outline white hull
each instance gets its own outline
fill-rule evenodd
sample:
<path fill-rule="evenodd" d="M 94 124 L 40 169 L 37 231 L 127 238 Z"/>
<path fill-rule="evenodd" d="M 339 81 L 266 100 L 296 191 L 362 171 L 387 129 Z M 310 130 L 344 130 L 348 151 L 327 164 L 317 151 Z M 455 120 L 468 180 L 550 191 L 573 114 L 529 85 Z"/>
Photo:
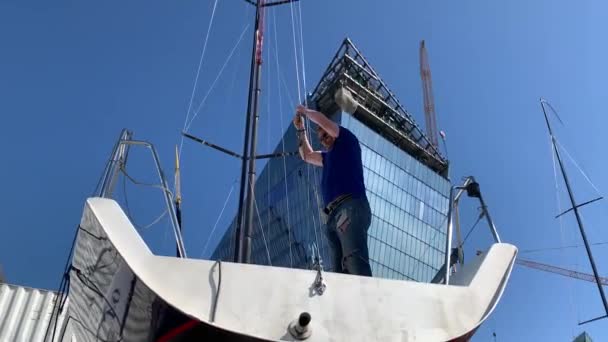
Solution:
<path fill-rule="evenodd" d="M 511 272 L 517 252 L 511 244 L 496 244 L 451 277 L 450 285 L 432 284 L 353 276 L 328 272 L 322 273 L 327 287 L 321 296 L 311 289 L 317 275 L 315 271 L 192 259 L 183 259 L 153 255 L 117 203 L 110 199 L 90 198 L 86 203 L 73 261 L 76 272 L 71 273 L 70 312 L 83 322 L 78 341 L 122 336 L 124 340 L 154 340 L 166 333 L 155 318 L 160 302 L 184 314 L 209 330 L 216 328 L 226 333 L 266 340 L 297 340 L 288 332 L 288 326 L 303 312 L 309 312 L 312 318 L 309 326 L 312 335 L 306 341 L 432 341 L 467 340 L 492 312 L 500 299 Z"/>

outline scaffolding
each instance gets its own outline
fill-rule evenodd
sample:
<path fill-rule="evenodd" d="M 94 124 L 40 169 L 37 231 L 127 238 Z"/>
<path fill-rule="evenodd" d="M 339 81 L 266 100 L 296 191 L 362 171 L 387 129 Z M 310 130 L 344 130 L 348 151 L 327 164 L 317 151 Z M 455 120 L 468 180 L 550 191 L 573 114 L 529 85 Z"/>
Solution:
<path fill-rule="evenodd" d="M 312 93 L 309 96 L 309 103 L 316 104 L 319 110 L 328 113 L 334 113 L 339 109 L 332 95 L 341 87 L 348 89 L 360 106 L 353 116 L 365 123 L 379 134 L 414 157 L 433 170 L 447 178 L 448 160 L 442 156 L 438 149 L 415 122 L 412 116 L 399 102 L 396 97 L 355 46 L 350 39 L 346 38 L 340 47 Z"/>

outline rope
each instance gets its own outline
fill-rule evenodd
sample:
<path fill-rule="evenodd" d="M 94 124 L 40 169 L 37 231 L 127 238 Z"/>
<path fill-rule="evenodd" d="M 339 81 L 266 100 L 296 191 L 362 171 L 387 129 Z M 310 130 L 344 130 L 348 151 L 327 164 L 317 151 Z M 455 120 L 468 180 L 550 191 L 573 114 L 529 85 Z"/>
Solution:
<path fill-rule="evenodd" d="M 93 292 L 104 301 L 107 306 L 109 311 L 111 312 L 110 318 L 114 319 L 119 325 L 120 323 L 119 318 L 114 309 L 114 307 L 110 301 L 97 285 L 89 278 L 91 277 L 86 276 L 82 270 L 74 266 L 70 266 L 69 271 L 76 273 L 76 278 L 80 281 L 82 285 L 86 287 Z"/>
<path fill-rule="evenodd" d="M 134 184 L 136 185 L 152 187 L 160 189 L 167 192 L 168 193 L 170 198 L 172 199 L 174 198 L 173 194 L 171 190 L 165 187 L 160 184 L 149 183 L 139 182 L 129 175 L 124 167 L 124 165 L 121 165 L 120 170 L 124 175 L 126 177 Z"/>
<path fill-rule="evenodd" d="M 220 292 L 221 288 L 222 277 L 221 268 L 221 260 L 217 260 L 216 263 L 218 267 L 218 281 L 217 292 L 214 298 L 213 303 L 213 308 L 210 317 L 210 322 L 213 323 L 215 322 L 215 319 Z"/>
<path fill-rule="evenodd" d="M 128 179 L 136 185 L 140 185 L 153 187 L 157 187 L 161 189 L 166 189 L 162 185 L 154 184 L 150 184 L 138 182 L 129 175 L 123 165 L 121 165 L 120 170 L 124 174 L 123 181 L 123 195 L 125 204 L 126 214 L 130 221 L 137 230 L 141 231 L 146 230 L 158 223 L 168 212 L 168 209 L 166 209 L 155 219 L 150 223 L 142 227 L 141 225 L 137 224 L 131 213 L 126 189 L 126 180 Z M 165 241 L 167 237 L 165 233 Z M 172 193 L 168 190 L 167 190 L 170 194 Z"/>
<path fill-rule="evenodd" d="M 194 84 L 190 99 L 186 117 L 184 121 L 183 130 L 185 130 L 190 114 L 191 109 L 199 78 L 200 72 L 203 62 L 208 41 L 212 26 L 218 0 L 215 0 L 210 20 L 205 39 L 202 52 L 200 57 L 196 75 Z M 179 151 L 178 155 L 181 156 L 181 152 L 183 145 L 184 138 L 182 134 Z"/>
<path fill-rule="evenodd" d="M 555 139 L 560 148 L 562 149 L 568 158 L 569 158 L 579 171 L 584 177 L 590 185 L 591 185 L 598 195 L 602 194 L 601 193 L 598 189 L 583 170 L 576 161 L 568 152 L 564 146 L 556 139 Z"/>
<path fill-rule="evenodd" d="M 275 63 L 277 74 L 277 83 L 279 102 L 279 111 L 280 113 L 279 118 L 281 127 L 284 127 L 283 118 L 283 101 L 280 84 L 280 73 L 279 54 L 279 50 L 277 41 L 276 16 L 273 10 L 273 35 L 275 46 Z M 290 209 L 289 194 L 287 180 L 287 172 L 286 161 L 285 156 L 281 157 L 283 165 L 284 181 L 285 187 L 287 220 L 288 236 L 289 253 L 290 261 L 290 267 L 293 267 L 293 256 L 291 235 L 291 226 Z M 285 136 L 283 135 L 281 139 L 281 144 L 282 152 L 285 152 Z"/>
<path fill-rule="evenodd" d="M 95 339 L 96 342 L 119 342 L 123 341 L 123 337 L 122 336 L 120 337 L 116 340 L 107 340 L 100 337 L 99 338 L 99 333 L 98 331 L 94 331 L 87 327 L 80 318 L 80 314 L 77 314 L 78 318 L 74 316 L 70 315 L 68 315 L 67 314 L 65 326 L 69 326 L 71 320 L 79 325 L 80 325 L 83 330 L 90 334 L 90 337 Z M 52 337 L 51 341 L 55 341 L 55 337 Z"/>
<path fill-rule="evenodd" d="M 156 219 L 149 224 L 139 229 L 142 230 L 146 230 L 151 227 L 157 223 L 167 214 L 168 210 L 166 208 Z"/>
<path fill-rule="evenodd" d="M 210 233 L 202 251 L 201 256 L 202 257 L 203 257 L 207 249 L 209 243 L 213 234 L 214 233 L 223 214 L 231 195 L 234 189 L 236 182 L 237 181 L 234 181 L 230 190 L 228 194 L 221 210 L 212 229 L 211 233 Z"/>
<path fill-rule="evenodd" d="M 249 27 L 249 25 L 246 25 L 240 35 L 236 43 L 233 47 L 221 68 L 212 84 L 211 84 L 210 88 L 207 92 L 195 111 L 193 117 L 185 128 L 185 131 L 188 131 L 197 116 L 205 103 L 208 97 L 215 87 L 216 84 L 233 55 L 243 38 L 245 33 Z M 182 139 L 183 142 L 183 136 Z"/>

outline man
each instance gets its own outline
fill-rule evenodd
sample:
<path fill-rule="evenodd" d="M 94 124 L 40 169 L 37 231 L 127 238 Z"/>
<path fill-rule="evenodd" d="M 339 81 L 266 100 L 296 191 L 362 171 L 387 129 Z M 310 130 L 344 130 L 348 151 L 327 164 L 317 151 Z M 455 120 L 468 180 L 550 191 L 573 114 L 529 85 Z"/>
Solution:
<path fill-rule="evenodd" d="M 369 261 L 367 239 L 367 232 L 371 222 L 371 210 L 366 196 L 361 157 L 361 149 L 358 140 L 353 133 L 332 121 L 323 114 L 300 105 L 296 110 L 296 114 L 293 120 L 298 135 L 300 156 L 306 162 L 323 168 L 321 188 L 325 207 L 323 211 L 327 214 L 326 233 L 332 248 L 332 263 L 336 272 L 366 276 L 372 276 Z M 326 151 L 313 151 L 307 137 L 303 117 L 305 116 L 317 125 L 316 131 L 319 141 Z"/>

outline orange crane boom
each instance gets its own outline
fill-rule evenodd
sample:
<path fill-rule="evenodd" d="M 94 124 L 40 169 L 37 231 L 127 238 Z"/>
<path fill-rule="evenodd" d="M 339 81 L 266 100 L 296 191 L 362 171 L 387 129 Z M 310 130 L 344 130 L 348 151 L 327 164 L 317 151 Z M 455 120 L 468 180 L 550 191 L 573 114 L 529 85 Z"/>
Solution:
<path fill-rule="evenodd" d="M 559 267 L 545 264 L 529 260 L 517 258 L 516 260 L 516 264 L 535 269 L 564 276 L 582 280 L 594 283 L 596 283 L 595 277 L 593 275 L 575 271 L 566 269 Z M 601 285 L 608 285 L 608 278 L 604 277 L 599 277 Z"/>
<path fill-rule="evenodd" d="M 432 87 L 431 72 L 424 40 L 422 40 L 420 44 L 420 70 L 422 82 L 424 103 L 425 122 L 426 124 L 427 135 L 431 144 L 436 147 L 438 146 L 437 127 L 435 109 Z"/>

